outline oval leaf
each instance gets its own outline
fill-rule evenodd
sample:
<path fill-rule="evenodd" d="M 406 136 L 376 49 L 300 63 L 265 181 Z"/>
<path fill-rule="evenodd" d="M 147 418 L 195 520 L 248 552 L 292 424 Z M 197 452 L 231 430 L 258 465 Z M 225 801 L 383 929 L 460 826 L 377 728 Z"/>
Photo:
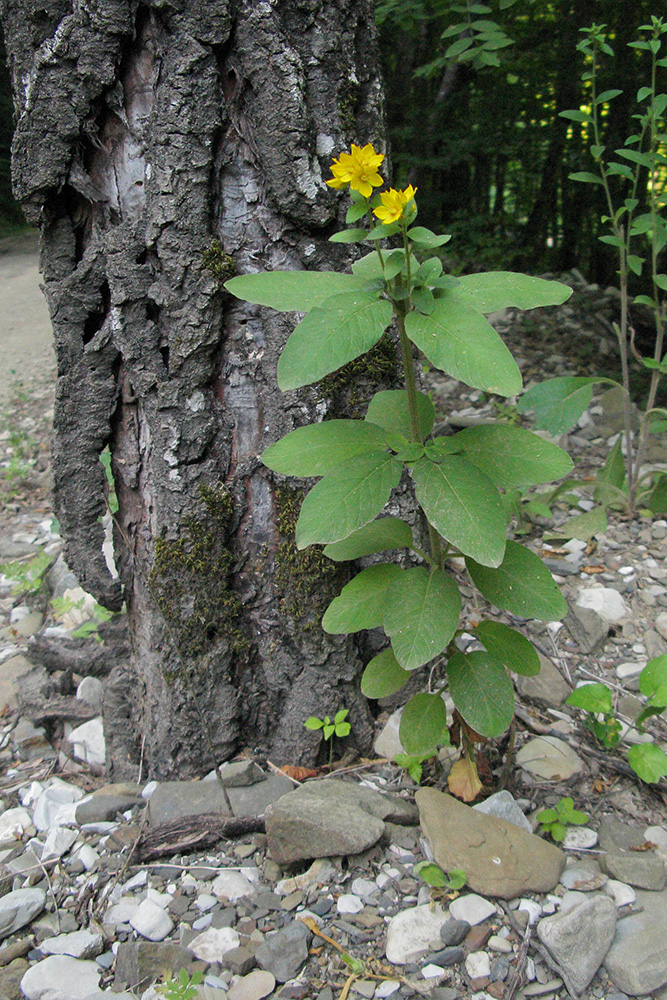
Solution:
<path fill-rule="evenodd" d="M 225 289 L 238 298 L 256 304 L 268 306 L 278 311 L 294 311 L 307 312 L 333 296 L 345 292 L 353 292 L 363 286 L 364 282 L 353 275 L 322 271 L 267 271 L 258 273 L 236 276 L 225 283 Z"/>
<path fill-rule="evenodd" d="M 408 314 L 405 321 L 407 335 L 436 367 L 472 387 L 510 397 L 520 392 L 522 387 L 521 374 L 511 354 L 495 330 L 480 313 L 456 297 L 454 290 L 445 290 L 443 296 L 436 301 L 433 312 L 428 316 L 413 311 Z"/>
<path fill-rule="evenodd" d="M 383 447 L 387 433 L 381 428 L 367 421 L 339 419 L 300 427 L 289 433 L 262 453 L 261 460 L 269 469 L 285 475 L 307 477 L 321 476 L 354 456 Z"/>
<path fill-rule="evenodd" d="M 457 651 L 450 659 L 447 666 L 450 694 L 458 711 L 469 726 L 482 736 L 493 737 L 501 735 L 510 725 L 514 712 L 514 697 L 512 683 L 503 665 L 487 653 L 480 651 L 464 654 Z"/>
<path fill-rule="evenodd" d="M 382 551 L 410 547 L 413 541 L 411 528 L 401 519 L 393 517 L 384 517 L 368 524 L 354 532 L 349 536 L 341 541 L 327 545 L 323 550 L 325 555 L 335 561 L 347 561 L 356 559 Z"/>
<path fill-rule="evenodd" d="M 449 743 L 446 708 L 441 697 L 435 694 L 421 693 L 414 696 L 405 706 L 402 713 L 399 728 L 399 739 L 406 752 L 412 756 L 433 755 L 438 747 Z"/>
<path fill-rule="evenodd" d="M 376 517 L 387 503 L 392 489 L 399 484 L 403 465 L 386 451 L 365 453 L 356 457 L 352 463 L 338 467 L 318 482 L 305 497 L 296 527 L 296 543 L 299 550 L 313 543 L 324 544 L 341 540 Z"/>
<path fill-rule="evenodd" d="M 598 683 L 580 685 L 566 700 L 566 704 L 583 710 L 590 713 L 600 713 L 607 714 L 612 711 L 612 704 L 611 691 L 604 684 Z"/>
<path fill-rule="evenodd" d="M 365 569 L 352 579 L 342 590 L 340 595 L 331 602 L 322 619 L 322 628 L 330 634 L 344 634 L 356 632 L 362 629 L 370 629 L 382 625 L 385 596 L 388 587 L 402 571 L 396 564 L 380 564 Z"/>
<path fill-rule="evenodd" d="M 525 429 L 499 424 L 489 424 L 465 429 L 454 435 L 451 441 L 460 446 L 466 459 L 481 468 L 497 486 L 504 488 L 539 484 L 562 478 L 572 470 L 573 462 L 564 450 Z"/>
<path fill-rule="evenodd" d="M 524 393 L 517 403 L 517 409 L 521 414 L 531 410 L 535 412 L 535 427 L 548 430 L 552 434 L 564 433 L 577 422 L 592 400 L 592 385 L 601 382 L 616 384 L 613 380 L 588 377 L 563 376 L 547 380 L 532 387 Z"/>
<path fill-rule="evenodd" d="M 402 572 L 393 582 L 387 594 L 384 621 L 385 632 L 391 639 L 393 651 L 399 664 L 405 669 L 412 670 L 428 662 L 442 652 L 455 633 L 461 610 L 461 597 L 453 579 L 443 571 L 429 572 L 425 567 L 417 567 Z"/>
<path fill-rule="evenodd" d="M 297 326 L 288 339 L 278 362 L 278 386 L 284 391 L 313 383 L 369 350 L 379 340 L 392 319 L 392 305 L 387 301 L 379 300 L 375 294 L 360 292 L 331 296 L 323 305 L 315 307 Z"/>
<path fill-rule="evenodd" d="M 663 777 L 667 776 L 667 754 L 659 747 L 652 743 L 643 743 L 631 747 L 628 752 L 628 761 L 633 769 L 642 780 L 648 783 L 656 783 Z"/>
<path fill-rule="evenodd" d="M 365 697 L 373 699 L 388 697 L 401 689 L 410 677 L 410 672 L 403 669 L 398 663 L 392 649 L 388 648 L 373 658 L 368 664 L 363 673 L 361 681 L 361 690 Z"/>
<path fill-rule="evenodd" d="M 442 246 L 451 240 L 451 235 L 437 235 L 430 230 L 424 227 L 417 226 L 408 230 L 407 234 L 410 240 L 421 247 L 432 249 Z"/>
<path fill-rule="evenodd" d="M 476 764 L 466 756 L 454 763 L 447 780 L 448 788 L 450 793 L 465 802 L 472 802 L 482 790 L 483 786 L 479 778 Z"/>
<path fill-rule="evenodd" d="M 460 278 L 454 294 L 465 303 L 482 313 L 488 314 L 509 307 L 524 309 L 563 304 L 571 295 L 573 289 L 562 283 L 529 276 L 520 273 L 500 271 L 465 275 Z"/>
<path fill-rule="evenodd" d="M 412 438 L 406 390 L 383 390 L 376 393 L 371 400 L 365 419 L 385 429 L 386 431 L 400 433 L 408 440 Z M 420 427 L 423 438 L 427 437 L 433 426 L 435 418 L 435 408 L 429 397 L 425 393 L 417 392 L 417 410 Z"/>
<path fill-rule="evenodd" d="M 417 498 L 429 520 L 443 537 L 458 547 L 461 552 L 488 566 L 499 566 L 503 558 L 506 540 L 506 516 L 500 496 L 493 483 L 480 469 L 458 456 L 445 456 L 438 464 L 425 458 L 416 463 L 411 470 L 415 485 Z"/>
<path fill-rule="evenodd" d="M 520 633 L 500 622 L 485 621 L 479 624 L 476 630 L 476 634 L 488 652 L 508 669 L 523 676 L 534 676 L 538 674 L 541 666 L 539 656 L 532 643 Z"/>
<path fill-rule="evenodd" d="M 522 617 L 548 621 L 559 620 L 567 614 L 567 605 L 549 571 L 540 558 L 522 545 L 508 541 L 504 559 L 498 568 L 490 568 L 469 558 L 465 561 L 474 583 L 489 602 Z"/>

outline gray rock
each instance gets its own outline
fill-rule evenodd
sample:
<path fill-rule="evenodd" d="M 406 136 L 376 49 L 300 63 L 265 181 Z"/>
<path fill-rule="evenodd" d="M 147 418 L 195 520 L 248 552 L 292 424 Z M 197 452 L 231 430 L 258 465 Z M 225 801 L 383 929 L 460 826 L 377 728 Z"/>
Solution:
<path fill-rule="evenodd" d="M 613 819 L 602 819 L 598 833 L 600 847 L 606 852 L 620 854 L 633 851 L 638 848 L 642 848 L 645 842 L 642 829 Z"/>
<path fill-rule="evenodd" d="M 243 787 L 229 787 L 228 792 L 234 816 L 260 816 L 265 815 L 267 808 L 287 794 L 293 791 L 295 786 L 291 780 L 285 776 L 272 774 L 262 780 Z"/>
<path fill-rule="evenodd" d="M 459 923 L 467 923 L 471 926 L 476 926 L 491 917 L 496 915 L 496 908 L 494 904 L 482 896 L 472 893 L 466 893 L 451 902 L 449 911 L 451 916 Z"/>
<path fill-rule="evenodd" d="M 266 779 L 266 775 L 256 763 L 252 760 L 242 760 L 229 763 L 226 763 L 219 767 L 218 772 L 223 783 L 227 787 L 244 787 L 252 785 L 262 781 Z"/>
<path fill-rule="evenodd" d="M 610 624 L 596 612 L 589 608 L 583 608 L 573 604 L 563 622 L 582 652 L 587 655 L 601 651 L 609 634 Z"/>
<path fill-rule="evenodd" d="M 636 902 L 644 908 L 642 912 L 632 914 L 619 922 L 615 939 L 605 958 L 605 967 L 617 989 L 631 995 L 644 995 L 656 991 L 667 982 L 667 949 L 665 945 L 667 938 L 667 891 L 657 893 L 638 891 Z"/>
<path fill-rule="evenodd" d="M 566 780 L 583 769 L 583 761 L 567 743 L 553 736 L 538 736 L 528 741 L 516 754 L 516 761 L 524 770 L 537 777 L 552 781 L 562 781 Z"/>
<path fill-rule="evenodd" d="M 613 940 L 616 928 L 617 912 L 615 904 L 609 897 L 598 895 L 587 899 L 571 910 L 544 918 L 537 924 L 537 932 L 540 939 L 567 974 L 576 992 L 582 992 L 590 982 L 602 963 Z"/>
<path fill-rule="evenodd" d="M 563 677 L 551 660 L 539 653 L 541 668 L 538 674 L 530 677 L 520 675 L 515 678 L 515 686 L 522 697 L 550 707 L 559 708 L 572 692 L 572 688 Z"/>
<path fill-rule="evenodd" d="M 85 1000 L 98 992 L 98 984 L 101 971 L 95 962 L 79 960 L 71 957 L 58 955 L 49 957 L 34 965 L 26 972 L 21 981 L 21 991 L 28 1000 Z"/>
<path fill-rule="evenodd" d="M 66 955 L 79 959 L 92 959 L 103 953 L 105 941 L 102 934 L 96 934 L 84 929 L 69 934 L 61 934 L 45 939 L 40 945 L 41 952 L 45 955 Z"/>
<path fill-rule="evenodd" d="M 137 786 L 125 784 L 107 785 L 81 800 L 75 806 L 75 819 L 78 824 L 93 823 L 114 820 L 118 812 L 123 812 L 137 805 L 145 805 L 144 800 L 141 795 L 141 789 Z"/>
<path fill-rule="evenodd" d="M 456 945 L 460 944 L 467 935 L 472 926 L 467 920 L 461 920 L 449 919 L 440 927 L 440 937 L 443 944 L 447 946 Z"/>
<path fill-rule="evenodd" d="M 0 940 L 4 939 L 29 923 L 44 909 L 46 898 L 45 891 L 36 887 L 15 890 L 0 898 Z"/>
<path fill-rule="evenodd" d="M 447 913 L 438 906 L 423 905 L 402 910 L 391 919 L 387 927 L 386 956 L 390 963 L 399 965 L 408 964 L 418 961 L 434 948 L 441 939 L 441 928 L 447 921 Z"/>
<path fill-rule="evenodd" d="M 667 644 L 655 630 L 649 629 L 645 634 L 643 638 L 647 656 L 649 660 L 667 653 Z M 3 671 L 5 669 L 3 665 Z"/>
<path fill-rule="evenodd" d="M 584 588 L 580 591 L 576 602 L 577 606 L 593 610 L 609 623 L 614 623 L 626 619 L 630 614 L 630 610 L 619 591 L 612 587 L 595 586 Z"/>
<path fill-rule="evenodd" d="M 214 813 L 226 817 L 230 815 L 227 799 L 231 805 L 233 814 L 237 816 L 256 816 L 264 813 L 268 805 L 292 790 L 294 785 L 287 777 L 272 775 L 260 782 L 244 787 L 221 788 L 217 781 L 177 781 L 160 783 L 150 797 L 148 809 L 148 823 L 152 827 L 187 818 Z"/>
<path fill-rule="evenodd" d="M 667 881 L 667 868 L 661 858 L 642 854 L 624 855 L 611 853 L 600 857 L 601 868 L 614 879 L 640 889 L 659 891 L 665 888 Z"/>
<path fill-rule="evenodd" d="M 565 865 L 566 859 L 563 851 L 546 841 L 500 818 L 486 815 L 435 789 L 423 788 L 417 791 L 415 798 L 419 808 L 421 825 L 438 864 L 446 871 L 456 868 L 465 870 L 469 887 L 483 894 L 510 899 L 529 891 L 547 892 L 554 888 Z"/>
<path fill-rule="evenodd" d="M 488 815 L 492 815 L 503 819 L 523 829 L 528 833 L 532 833 L 533 831 L 530 823 L 518 805 L 510 792 L 505 789 L 493 794 L 482 802 L 473 806 L 473 808 Z"/>
<path fill-rule="evenodd" d="M 459 946 L 448 946 L 438 951 L 430 953 L 426 959 L 426 964 L 433 964 L 445 967 L 462 962 L 465 956 L 465 952 L 463 948 Z"/>
<path fill-rule="evenodd" d="M 182 968 L 189 970 L 193 962 L 192 954 L 182 945 L 175 942 L 132 941 L 119 943 L 116 958 L 114 987 L 129 987 L 140 991 L 145 989 L 159 978 L 164 977 L 166 973 L 178 971 Z"/>
<path fill-rule="evenodd" d="M 274 976 L 269 972 L 261 970 L 256 970 L 244 976 L 233 984 L 226 995 L 227 1000 L 260 1000 L 272 993 L 276 983 Z"/>
<path fill-rule="evenodd" d="M 171 919 L 164 909 L 151 899 L 147 898 L 142 901 L 132 914 L 128 922 L 141 935 L 151 941 L 162 941 L 172 930 L 174 925 Z"/>
<path fill-rule="evenodd" d="M 309 782 L 281 799 L 266 811 L 266 831 L 270 855 L 279 865 L 291 864 L 299 860 L 360 853 L 378 841 L 384 832 L 384 820 L 401 823 L 412 823 L 416 821 L 416 811 L 411 804 L 395 796 L 388 796 L 353 783 L 330 779 Z"/>
<path fill-rule="evenodd" d="M 308 957 L 308 948 L 312 935 L 303 922 L 296 920 L 279 930 L 267 936 L 262 944 L 257 947 L 255 954 L 256 960 L 261 969 L 272 973 L 278 983 L 284 983 L 296 976 Z"/>

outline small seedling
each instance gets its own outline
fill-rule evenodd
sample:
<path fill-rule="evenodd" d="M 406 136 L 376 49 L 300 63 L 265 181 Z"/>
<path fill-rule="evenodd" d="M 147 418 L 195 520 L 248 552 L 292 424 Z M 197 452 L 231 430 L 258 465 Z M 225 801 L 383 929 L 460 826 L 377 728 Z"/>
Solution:
<path fill-rule="evenodd" d="M 608 750 L 619 744 L 621 733 L 621 726 L 613 713 L 611 691 L 603 684 L 597 683 L 583 685 L 575 690 L 568 698 L 566 704 L 582 709 L 588 713 L 585 724 Z"/>
<path fill-rule="evenodd" d="M 71 633 L 74 638 L 86 638 L 93 637 L 98 643 L 102 642 L 99 632 L 99 626 L 113 618 L 113 613 L 97 603 L 90 609 L 86 608 L 86 597 L 81 598 L 77 601 L 69 597 L 54 598 L 51 605 L 53 612 L 60 618 L 73 611 L 81 612 L 82 621 Z"/>
<path fill-rule="evenodd" d="M 175 978 L 169 973 L 163 985 L 156 986 L 156 992 L 168 1000 L 196 1000 L 199 994 L 196 987 L 203 982 L 203 973 L 199 971 L 195 971 L 190 977 L 185 969 L 181 969 L 177 978 Z"/>
<path fill-rule="evenodd" d="M 328 715 L 322 719 L 312 716 L 307 719 L 304 724 L 305 728 L 312 730 L 317 730 L 322 729 L 323 735 L 325 741 L 330 741 L 330 749 L 329 764 L 331 764 L 333 759 L 333 742 L 332 738 L 335 734 L 338 738 L 343 738 L 348 736 L 351 730 L 350 722 L 345 721 L 349 711 L 348 709 L 341 709 L 335 714 L 333 722 Z"/>
<path fill-rule="evenodd" d="M 555 808 L 548 808 L 538 813 L 537 817 L 543 832 L 548 833 L 555 842 L 562 842 L 565 836 L 567 825 L 582 825 L 586 823 L 588 815 L 575 809 L 572 798 L 564 797 L 557 804 Z"/>
<path fill-rule="evenodd" d="M 395 755 L 394 759 L 397 764 L 406 770 L 415 783 L 420 784 L 423 771 L 423 764 L 427 761 L 433 759 L 434 753 L 429 753 L 417 756 L 404 753 L 399 753 Z"/>
<path fill-rule="evenodd" d="M 423 861 L 414 866 L 414 871 L 425 883 L 434 888 L 440 888 L 445 889 L 451 892 L 456 892 L 462 888 L 466 883 L 467 879 L 465 871 L 460 869 L 452 869 L 448 874 L 444 872 L 440 866 L 433 862 Z"/>

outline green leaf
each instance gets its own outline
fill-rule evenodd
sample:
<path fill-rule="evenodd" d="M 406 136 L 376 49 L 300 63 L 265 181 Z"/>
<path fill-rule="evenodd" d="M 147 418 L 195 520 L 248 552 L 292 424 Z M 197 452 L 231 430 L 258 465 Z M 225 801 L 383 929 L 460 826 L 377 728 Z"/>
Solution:
<path fill-rule="evenodd" d="M 448 881 L 447 877 L 439 865 L 428 861 L 423 861 L 415 865 L 413 871 L 418 876 L 428 885 L 435 888 L 443 888 L 447 886 Z"/>
<path fill-rule="evenodd" d="M 607 529 L 607 517 L 603 507 L 598 507 L 590 511 L 574 516 L 558 528 L 558 537 L 566 539 L 578 539 L 586 542 L 597 534 L 604 534 Z"/>
<path fill-rule="evenodd" d="M 641 153 L 635 150 L 623 148 L 615 150 L 616 154 L 630 161 L 650 169 L 652 166 L 652 159 L 650 154 L 645 153 Z"/>
<path fill-rule="evenodd" d="M 316 381 L 367 351 L 379 340 L 392 319 L 392 306 L 388 301 L 378 300 L 375 294 L 364 292 L 352 292 L 333 296 L 322 305 L 313 308 L 289 337 L 278 362 L 278 385 L 284 392 Z"/>
<path fill-rule="evenodd" d="M 667 776 L 667 754 L 660 748 L 652 743 L 643 743 L 631 747 L 628 752 L 628 763 L 642 780 L 648 783 L 656 783 L 662 778 Z"/>
<path fill-rule="evenodd" d="M 518 401 L 517 408 L 521 414 L 533 409 L 536 415 L 535 427 L 550 431 L 553 435 L 563 433 L 575 424 L 590 404 L 592 397 L 592 385 L 602 382 L 618 384 L 612 380 L 589 377 L 562 376 L 541 382 L 527 390 Z"/>
<path fill-rule="evenodd" d="M 567 605 L 547 568 L 539 557 L 523 546 L 515 542 L 507 542 L 505 557 L 497 569 L 482 565 L 470 558 L 465 561 L 474 583 L 489 602 L 522 617 L 548 621 L 561 620 L 567 613 Z"/>
<path fill-rule="evenodd" d="M 414 287 L 412 293 L 412 301 L 415 308 L 421 313 L 425 315 L 430 315 L 433 311 L 435 307 L 435 299 L 431 290 L 427 287 Z"/>
<path fill-rule="evenodd" d="M 497 486 L 505 488 L 538 484 L 561 478 L 572 470 L 574 464 L 567 453 L 555 445 L 524 429 L 500 424 L 493 425 L 489 424 L 465 429 L 453 436 L 453 441 L 460 446 L 466 459 L 482 469 Z"/>
<path fill-rule="evenodd" d="M 437 235 L 425 227 L 417 226 L 408 230 L 407 235 L 411 241 L 419 246 L 429 249 L 433 249 L 442 246 L 451 240 L 451 235 Z"/>
<path fill-rule="evenodd" d="M 411 468 L 418 501 L 429 520 L 445 539 L 455 545 L 463 553 L 488 566 L 499 566 L 503 559 L 506 536 L 506 516 L 499 494 L 491 480 L 478 468 L 459 456 L 445 456 L 438 464 L 424 457 Z"/>
<path fill-rule="evenodd" d="M 455 291 L 455 295 L 467 304 L 482 313 L 488 314 L 509 307 L 524 309 L 563 304 L 571 295 L 573 289 L 562 283 L 529 276 L 520 273 L 500 271 L 466 275 L 461 277 Z"/>
<path fill-rule="evenodd" d="M 650 510 L 653 515 L 662 515 L 667 514 L 667 475 L 659 475 L 656 480 L 655 484 L 644 498 L 642 502 L 645 507 Z"/>
<path fill-rule="evenodd" d="M 649 661 L 643 669 L 639 677 L 639 688 L 642 694 L 649 698 L 654 705 L 667 706 L 667 654 L 662 654 Z"/>
<path fill-rule="evenodd" d="M 346 722 L 342 722 L 335 725 L 335 734 L 340 738 L 344 738 L 348 736 L 351 731 L 351 727 L 350 723 Z"/>
<path fill-rule="evenodd" d="M 408 407 L 408 395 L 406 390 L 381 390 L 374 395 L 369 405 L 365 419 L 391 432 L 400 433 L 410 441 L 412 437 Z M 421 392 L 417 392 L 417 411 L 422 437 L 427 437 L 433 427 L 435 416 L 435 409 L 429 397 Z"/>
<path fill-rule="evenodd" d="M 325 740 L 329 740 L 333 736 L 335 731 L 335 726 L 330 723 L 324 725 L 323 730 L 323 735 Z"/>
<path fill-rule="evenodd" d="M 365 629 L 371 629 L 382 625 L 386 592 L 391 583 L 403 572 L 399 566 L 389 562 L 369 567 L 358 574 L 342 589 L 341 594 L 330 603 L 322 619 L 322 627 L 328 634 L 343 634 L 352 633 Z"/>
<path fill-rule="evenodd" d="M 568 179 L 584 183 L 595 184 L 602 186 L 604 186 L 604 182 L 599 176 L 587 171 L 579 171 L 568 174 Z"/>
<path fill-rule="evenodd" d="M 475 633 L 492 656 L 510 670 L 524 676 L 534 676 L 538 674 L 541 666 L 539 656 L 532 643 L 521 634 L 503 623 L 492 621 L 484 621 L 477 626 Z"/>
<path fill-rule="evenodd" d="M 349 714 L 349 710 L 345 708 L 339 710 L 336 714 L 334 718 L 334 722 L 337 726 L 344 721 L 348 714 Z"/>
<path fill-rule="evenodd" d="M 588 123 L 592 121 L 592 117 L 589 113 L 576 110 L 567 110 L 559 112 L 559 117 L 565 118 L 565 119 L 581 123 Z"/>
<path fill-rule="evenodd" d="M 327 545 L 323 551 L 326 556 L 337 562 L 353 560 L 385 550 L 411 547 L 413 541 L 411 528 L 401 519 L 393 517 L 385 517 L 371 522 L 353 533 L 341 541 Z"/>
<path fill-rule="evenodd" d="M 347 225 L 355 222 L 364 217 L 368 211 L 368 205 L 363 203 L 358 204 L 352 204 L 347 211 L 345 221 Z"/>
<path fill-rule="evenodd" d="M 521 374 L 510 352 L 494 329 L 480 313 L 456 296 L 456 291 L 445 289 L 442 297 L 436 300 L 433 312 L 428 316 L 413 311 L 407 315 L 405 323 L 407 335 L 436 367 L 472 387 L 506 396 L 516 395 L 522 388 Z"/>
<path fill-rule="evenodd" d="M 339 419 L 308 425 L 295 429 L 263 452 L 261 457 L 263 464 L 273 471 L 286 475 L 305 477 L 322 476 L 345 461 L 358 455 L 380 448 L 385 444 L 387 435 L 383 429 L 368 421 Z"/>
<path fill-rule="evenodd" d="M 450 694 L 458 711 L 469 726 L 482 736 L 493 737 L 501 735 L 510 726 L 514 713 L 514 697 L 512 683 L 503 664 L 483 650 L 464 654 L 458 651 L 449 660 L 447 666 Z"/>
<path fill-rule="evenodd" d="M 238 298 L 253 303 L 270 307 L 278 311 L 290 312 L 295 311 L 307 312 L 338 293 L 352 293 L 362 287 L 362 282 L 354 275 L 323 271 L 267 271 L 233 277 L 225 283 L 225 289 Z"/>
<path fill-rule="evenodd" d="M 564 838 L 567 831 L 565 825 L 558 821 L 551 825 L 549 832 L 553 840 L 557 842 L 562 842 Z"/>
<path fill-rule="evenodd" d="M 403 465 L 385 451 L 376 451 L 357 456 L 353 461 L 337 468 L 320 480 L 310 491 L 304 500 L 296 527 L 296 543 L 299 550 L 313 543 L 324 544 L 341 540 L 376 517 L 386 504 L 392 489 L 399 484 Z"/>
<path fill-rule="evenodd" d="M 402 688 L 411 676 L 410 672 L 403 669 L 398 662 L 390 646 L 372 659 L 367 665 L 363 673 L 361 681 L 361 690 L 365 697 L 372 699 L 388 697 Z"/>
<path fill-rule="evenodd" d="M 604 505 L 610 503 L 615 497 L 615 491 L 624 489 L 626 481 L 626 470 L 621 445 L 622 438 L 620 436 L 609 453 L 604 466 L 596 475 L 596 485 L 593 496 L 596 501 Z"/>
<path fill-rule="evenodd" d="M 423 567 L 415 567 L 401 572 L 392 582 L 386 596 L 384 615 L 384 630 L 390 638 L 396 659 L 403 669 L 414 670 L 438 656 L 453 637 L 457 626 L 461 610 L 461 598 L 454 580 L 444 571 L 430 571 Z"/>
<path fill-rule="evenodd" d="M 399 728 L 399 739 L 406 752 L 412 756 L 433 755 L 439 745 L 449 745 L 446 708 L 442 699 L 438 694 L 421 693 L 414 696 L 405 706 L 402 713 Z"/>
<path fill-rule="evenodd" d="M 367 230 L 362 228 L 352 228 L 340 231 L 329 237 L 329 242 L 340 243 L 356 243 L 368 238 L 369 235 Z"/>
<path fill-rule="evenodd" d="M 596 104 L 600 104 L 611 100 L 622 93 L 622 90 L 615 89 L 611 89 L 605 91 L 598 95 L 596 99 Z"/>
<path fill-rule="evenodd" d="M 559 815 L 555 809 L 551 808 L 547 808 L 536 814 L 536 818 L 540 823 L 540 824 L 545 826 L 558 821 Z"/>
<path fill-rule="evenodd" d="M 592 683 L 580 686 L 565 700 L 567 704 L 593 714 L 601 713 L 607 714 L 612 712 L 612 702 L 611 691 L 603 683 Z"/>
<path fill-rule="evenodd" d="M 446 885 L 449 890 L 453 892 L 460 890 L 467 883 L 467 873 L 462 869 L 451 869 L 449 873 L 449 877 Z"/>
<path fill-rule="evenodd" d="M 324 721 L 316 717 L 309 717 L 304 723 L 305 727 L 310 730 L 320 730 L 324 725 Z"/>

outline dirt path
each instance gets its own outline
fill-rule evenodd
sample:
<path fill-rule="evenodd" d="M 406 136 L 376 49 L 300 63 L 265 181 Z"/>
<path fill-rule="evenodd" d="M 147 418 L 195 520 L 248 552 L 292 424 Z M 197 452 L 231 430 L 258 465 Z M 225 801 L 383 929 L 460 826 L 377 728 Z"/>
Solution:
<path fill-rule="evenodd" d="M 38 269 L 38 240 L 36 234 L 28 233 L 0 240 L 0 407 L 5 405 L 23 381 L 36 379 L 41 383 L 55 382 L 55 361 L 50 320 L 44 296 L 40 288 L 40 277 Z"/>

